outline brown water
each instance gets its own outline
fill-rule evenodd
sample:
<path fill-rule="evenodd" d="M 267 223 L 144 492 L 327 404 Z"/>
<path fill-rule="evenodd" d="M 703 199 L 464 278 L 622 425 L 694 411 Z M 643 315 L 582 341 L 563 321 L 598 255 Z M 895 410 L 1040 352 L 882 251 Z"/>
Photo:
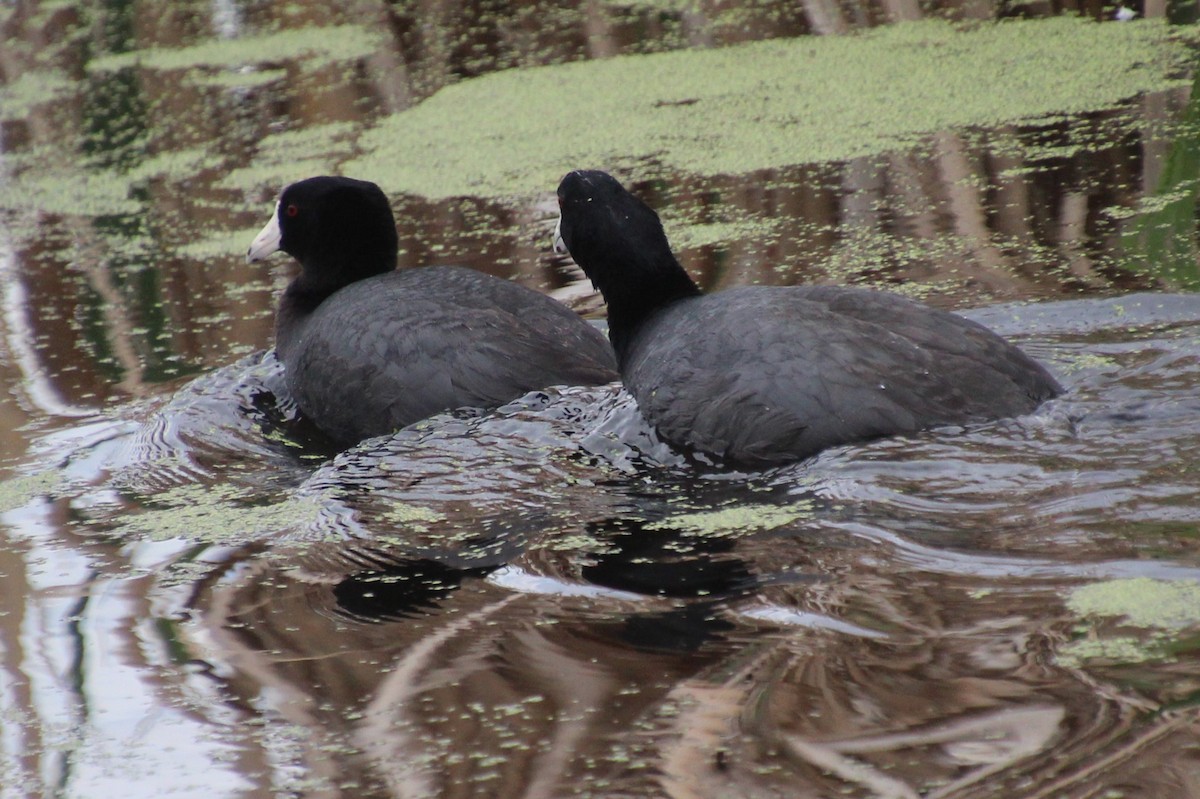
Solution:
<path fill-rule="evenodd" d="M 851 160 L 808 158 L 737 174 L 671 166 L 671 156 L 562 166 L 610 167 L 660 210 L 687 268 L 711 289 L 747 283 L 837 282 L 889 286 L 974 315 L 1046 362 L 1069 391 L 1027 418 L 846 447 L 768 473 L 700 473 L 655 440 L 619 387 L 538 392 L 490 414 L 449 413 L 338 455 L 324 450 L 288 404 L 269 345 L 274 297 L 291 267 L 246 267 L 241 256 L 282 181 L 349 163 L 367 151 L 366 134 L 445 88 L 507 69 L 780 38 L 838 36 L 929 15 L 962 22 L 1079 11 L 1107 20 L 1111 9 L 1043 6 L 763 3 L 550 4 L 314 3 L 6 3 L 0 12 L 0 276 L 4 288 L 0 343 L 0 796 L 611 797 L 1200 797 L 1200 305 L 1195 216 L 1198 171 L 1189 70 L 1173 64 L 1168 85 L 1100 106 L 930 131 Z M 396 200 L 405 265 L 459 262 L 513 277 L 602 316 L 601 303 L 549 246 L 553 189 L 430 200 L 390 175 L 377 176 Z M 184 70 L 154 61 L 156 50 L 254 39 L 260 33 L 356 23 L 385 36 L 332 62 L 268 43 Z M 271 156 L 272 133 L 317 131 Z M 124 51 L 143 54 L 117 70 L 94 65 Z M 554 118 L 555 108 L 514 105 L 511 115 Z M 978 89 L 1002 96 L 1013 64 Z"/>

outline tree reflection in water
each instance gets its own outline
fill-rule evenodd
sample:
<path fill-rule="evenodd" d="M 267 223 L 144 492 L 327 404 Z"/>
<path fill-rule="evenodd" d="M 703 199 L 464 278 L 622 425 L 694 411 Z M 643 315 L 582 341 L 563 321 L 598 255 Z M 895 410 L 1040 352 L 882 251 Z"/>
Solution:
<path fill-rule="evenodd" d="M 281 184 L 362 158 L 368 133 L 446 87 L 508 69 L 795 37 L 838 36 L 930 15 L 968 23 L 1079 12 L 1107 19 L 1102 6 L 718 3 L 157 3 L 20 3 L 0 9 L 0 273 L 2 277 L 0 563 L 0 795 L 481 796 L 1200 796 L 1195 703 L 1196 464 L 1200 461 L 1200 306 L 1177 291 L 1195 284 L 1193 109 L 1185 80 L 1104 106 L 934 130 L 859 156 L 729 174 L 667 168 L 665 156 L 580 166 L 616 169 L 663 215 L 684 264 L 708 289 L 748 283 L 838 282 L 887 286 L 953 309 L 1027 299 L 1039 304 L 991 307 L 979 315 L 1053 367 L 1070 392 L 1034 417 L 832 450 L 811 461 L 757 475 L 710 470 L 662 448 L 617 387 L 536 393 L 494 414 L 453 413 L 339 455 L 294 413 L 269 353 L 273 293 L 286 278 L 244 266 L 242 254 Z M 601 315 L 594 293 L 549 247 L 553 180 L 537 195 L 430 198 L 394 189 L 404 266 L 459 262 L 518 280 Z M 1014 91 L 1016 65 L 1000 64 L 980 92 Z M 556 108 L 512 105 L 512 116 L 572 124 Z M 1084 609 L 1079 590 L 1113 589 L 1106 612 Z M 1178 600 L 1158 618 L 1135 602 L 1146 594 Z M 697 111 L 678 97 L 662 113 Z"/>

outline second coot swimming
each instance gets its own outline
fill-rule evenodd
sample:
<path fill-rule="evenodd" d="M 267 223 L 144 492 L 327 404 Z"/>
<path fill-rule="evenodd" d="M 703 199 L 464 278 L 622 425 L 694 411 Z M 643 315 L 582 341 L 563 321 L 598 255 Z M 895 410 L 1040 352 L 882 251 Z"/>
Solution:
<path fill-rule="evenodd" d="M 674 257 L 657 214 L 604 171 L 573 171 L 564 177 L 558 189 L 561 216 L 556 237 L 603 295 L 608 306 L 609 328 L 623 380 L 649 423 L 672 445 L 737 463 L 764 464 L 806 457 L 831 446 L 928 428 L 1026 414 L 1062 390 L 1052 375 L 1018 348 L 980 325 L 894 294 L 847 287 L 745 287 L 704 295 Z"/>

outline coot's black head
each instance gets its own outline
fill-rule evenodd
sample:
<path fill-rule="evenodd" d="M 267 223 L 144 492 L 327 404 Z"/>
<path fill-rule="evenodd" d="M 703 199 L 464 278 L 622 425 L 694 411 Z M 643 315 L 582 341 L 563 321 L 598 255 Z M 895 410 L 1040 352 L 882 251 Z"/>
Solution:
<path fill-rule="evenodd" d="M 343 177 L 320 176 L 290 184 L 281 194 L 271 219 L 251 244 L 247 256 L 250 262 L 261 260 L 277 250 L 290 254 L 303 266 L 303 274 L 298 280 L 305 291 L 328 294 L 355 281 L 396 269 L 398 243 L 394 217 L 386 196 L 375 183 Z"/>
<path fill-rule="evenodd" d="M 642 201 L 631 194 L 610 174 L 594 170 L 577 170 L 566 175 L 559 184 L 557 194 L 561 214 L 556 233 L 556 247 L 563 246 L 604 296 L 609 308 L 610 334 L 619 357 L 638 324 L 660 307 L 700 292 L 673 255 L 658 215 Z"/>

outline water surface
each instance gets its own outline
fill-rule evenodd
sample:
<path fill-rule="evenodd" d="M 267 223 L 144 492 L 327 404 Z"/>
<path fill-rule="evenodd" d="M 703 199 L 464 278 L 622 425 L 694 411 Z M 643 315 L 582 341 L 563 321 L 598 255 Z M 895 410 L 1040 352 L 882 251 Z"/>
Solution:
<path fill-rule="evenodd" d="M 1200 617 L 1200 300 L 1196 288 L 1196 153 L 1188 6 L 1136 7 L 1138 21 L 1113 22 L 1113 8 L 885 3 L 394 4 L 33 2 L 0 7 L 0 278 L 4 291 L 0 335 L 0 754 L 0 796 L 778 796 L 783 797 L 1200 796 L 1196 703 Z M 837 448 L 808 461 L 756 474 L 701 469 L 659 443 L 618 386 L 539 391 L 492 413 L 452 412 L 337 454 L 290 407 L 270 347 L 273 301 L 292 265 L 245 266 L 242 255 L 283 182 L 334 171 L 380 180 L 398 211 L 403 266 L 461 262 L 549 292 L 598 319 L 604 308 L 575 267 L 550 251 L 555 176 L 575 166 L 609 168 L 659 210 L 684 264 L 710 290 L 750 283 L 840 283 L 886 287 L 967 313 L 1011 337 L 1052 369 L 1068 393 L 1025 418 Z"/>

